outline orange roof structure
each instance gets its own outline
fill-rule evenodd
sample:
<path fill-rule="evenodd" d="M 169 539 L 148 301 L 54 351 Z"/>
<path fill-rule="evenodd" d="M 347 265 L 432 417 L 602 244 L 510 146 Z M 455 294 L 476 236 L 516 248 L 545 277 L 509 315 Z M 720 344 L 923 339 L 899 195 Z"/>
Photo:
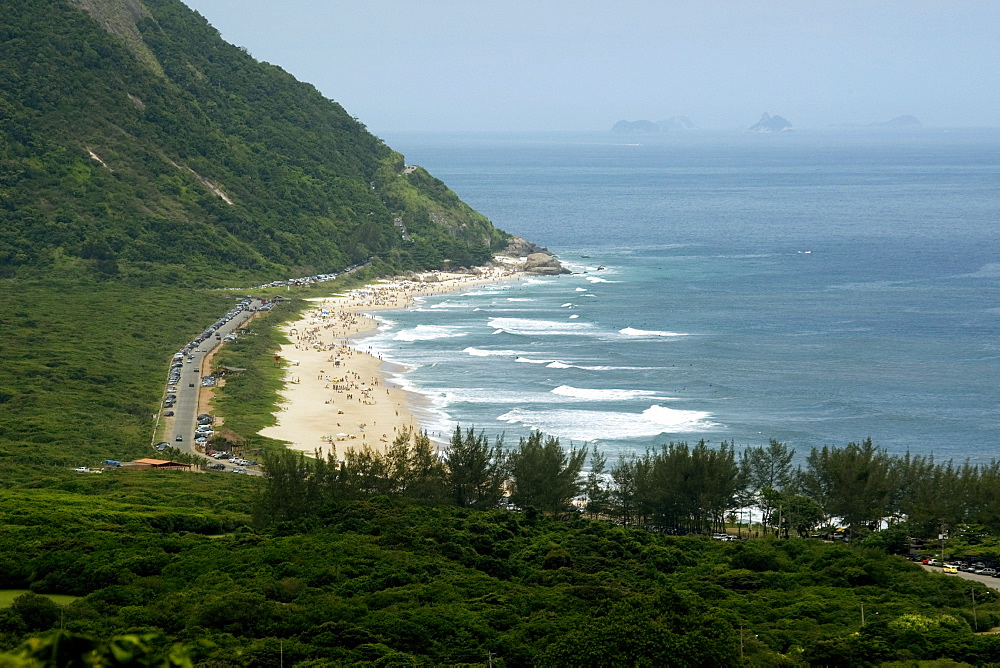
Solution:
<path fill-rule="evenodd" d="M 134 464 L 144 467 L 159 468 L 191 468 L 191 465 L 167 460 L 163 460 L 148 458 L 134 460 Z"/>

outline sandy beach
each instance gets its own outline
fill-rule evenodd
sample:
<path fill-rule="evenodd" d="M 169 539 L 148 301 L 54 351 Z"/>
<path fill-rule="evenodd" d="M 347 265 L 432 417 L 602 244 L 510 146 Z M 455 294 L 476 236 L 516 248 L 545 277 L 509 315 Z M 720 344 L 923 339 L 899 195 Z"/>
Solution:
<path fill-rule="evenodd" d="M 284 366 L 286 386 L 281 393 L 276 425 L 261 430 L 262 436 L 288 442 L 290 448 L 312 454 L 318 450 L 325 457 L 334 447 L 339 455 L 351 448 L 370 447 L 377 450 L 385 449 L 402 429 L 421 429 L 410 409 L 412 397 L 405 391 L 387 382 L 382 360 L 368 353 L 363 337 L 377 328 L 377 320 L 370 314 L 377 311 L 402 309 L 412 305 L 417 297 L 459 291 L 480 284 L 514 280 L 521 276 L 514 267 L 496 268 L 481 268 L 474 274 L 431 272 L 418 275 L 412 280 L 383 280 L 349 292 L 310 300 L 314 305 L 297 320 L 282 327 L 290 342 L 275 353 L 275 362 Z"/>

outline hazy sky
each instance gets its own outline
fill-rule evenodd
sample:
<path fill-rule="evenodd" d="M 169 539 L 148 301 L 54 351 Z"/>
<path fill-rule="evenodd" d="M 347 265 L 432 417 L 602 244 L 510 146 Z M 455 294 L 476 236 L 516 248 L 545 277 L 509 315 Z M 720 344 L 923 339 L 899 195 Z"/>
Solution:
<path fill-rule="evenodd" d="M 702 128 L 731 128 L 754 124 L 762 112 L 781 115 L 802 129 L 841 123 L 883 121 L 901 114 L 914 114 L 928 126 L 1000 126 L 1000 3 L 996 0 L 233 0 L 183 0 L 213 23 L 227 41 L 247 48 L 258 59 L 274 63 L 338 101 L 374 132 L 438 130 L 605 130 L 618 120 L 660 120 L 683 114 Z"/>

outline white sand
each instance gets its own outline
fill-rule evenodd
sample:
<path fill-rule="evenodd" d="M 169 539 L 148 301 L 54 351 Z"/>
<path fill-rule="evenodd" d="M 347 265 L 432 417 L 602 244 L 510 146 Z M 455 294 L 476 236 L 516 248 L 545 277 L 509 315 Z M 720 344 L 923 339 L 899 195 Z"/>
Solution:
<path fill-rule="evenodd" d="M 276 353 L 276 362 L 286 367 L 286 383 L 277 415 L 277 424 L 260 431 L 262 436 L 288 442 L 290 448 L 312 453 L 318 450 L 324 456 L 334 447 L 341 455 L 347 448 L 368 446 L 381 450 L 391 443 L 400 429 L 421 427 L 414 419 L 406 391 L 387 384 L 380 359 L 358 349 L 358 335 L 377 329 L 377 321 L 367 313 L 380 310 L 400 309 L 412 305 L 414 296 L 452 292 L 480 284 L 517 279 L 520 275 L 513 269 L 480 269 L 476 275 L 462 274 L 426 273 L 413 280 L 381 281 L 345 294 L 311 300 L 317 304 L 296 321 L 282 327 L 291 342 Z"/>

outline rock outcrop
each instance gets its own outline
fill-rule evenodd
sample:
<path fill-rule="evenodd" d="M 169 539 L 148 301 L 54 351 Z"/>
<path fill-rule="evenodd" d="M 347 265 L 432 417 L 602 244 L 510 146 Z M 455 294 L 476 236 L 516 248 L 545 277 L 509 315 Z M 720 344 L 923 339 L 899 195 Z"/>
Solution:
<path fill-rule="evenodd" d="M 514 262 L 519 262 L 522 257 L 521 270 L 531 274 L 550 275 L 567 274 L 571 272 L 563 267 L 557 258 L 546 249 L 515 235 L 509 241 L 507 246 L 497 259 L 502 261 L 506 258 L 518 258 L 518 260 L 504 262 L 505 265 Z"/>
<path fill-rule="evenodd" d="M 688 131 L 699 129 L 687 116 L 674 116 L 668 119 L 656 122 L 645 120 L 628 121 L 623 119 L 614 124 L 611 131 L 617 134 L 653 134 Z"/>
<path fill-rule="evenodd" d="M 533 253 L 527 256 L 523 269 L 527 273 L 543 275 L 552 275 L 567 274 L 571 272 L 563 267 L 557 258 L 552 255 L 545 253 Z"/>
<path fill-rule="evenodd" d="M 782 117 L 777 115 L 771 116 L 767 113 L 763 113 L 761 119 L 755 124 L 746 130 L 747 132 L 760 133 L 770 133 L 787 132 L 792 130 L 792 124 Z"/>
<path fill-rule="evenodd" d="M 651 121 L 645 120 L 630 121 L 622 120 L 614 124 L 611 131 L 617 134 L 653 134 L 660 133 L 661 129 L 659 125 Z"/>
<path fill-rule="evenodd" d="M 512 236 L 502 254 L 511 257 L 526 257 L 534 253 L 541 253 L 550 254 L 547 249 L 518 236 Z"/>

